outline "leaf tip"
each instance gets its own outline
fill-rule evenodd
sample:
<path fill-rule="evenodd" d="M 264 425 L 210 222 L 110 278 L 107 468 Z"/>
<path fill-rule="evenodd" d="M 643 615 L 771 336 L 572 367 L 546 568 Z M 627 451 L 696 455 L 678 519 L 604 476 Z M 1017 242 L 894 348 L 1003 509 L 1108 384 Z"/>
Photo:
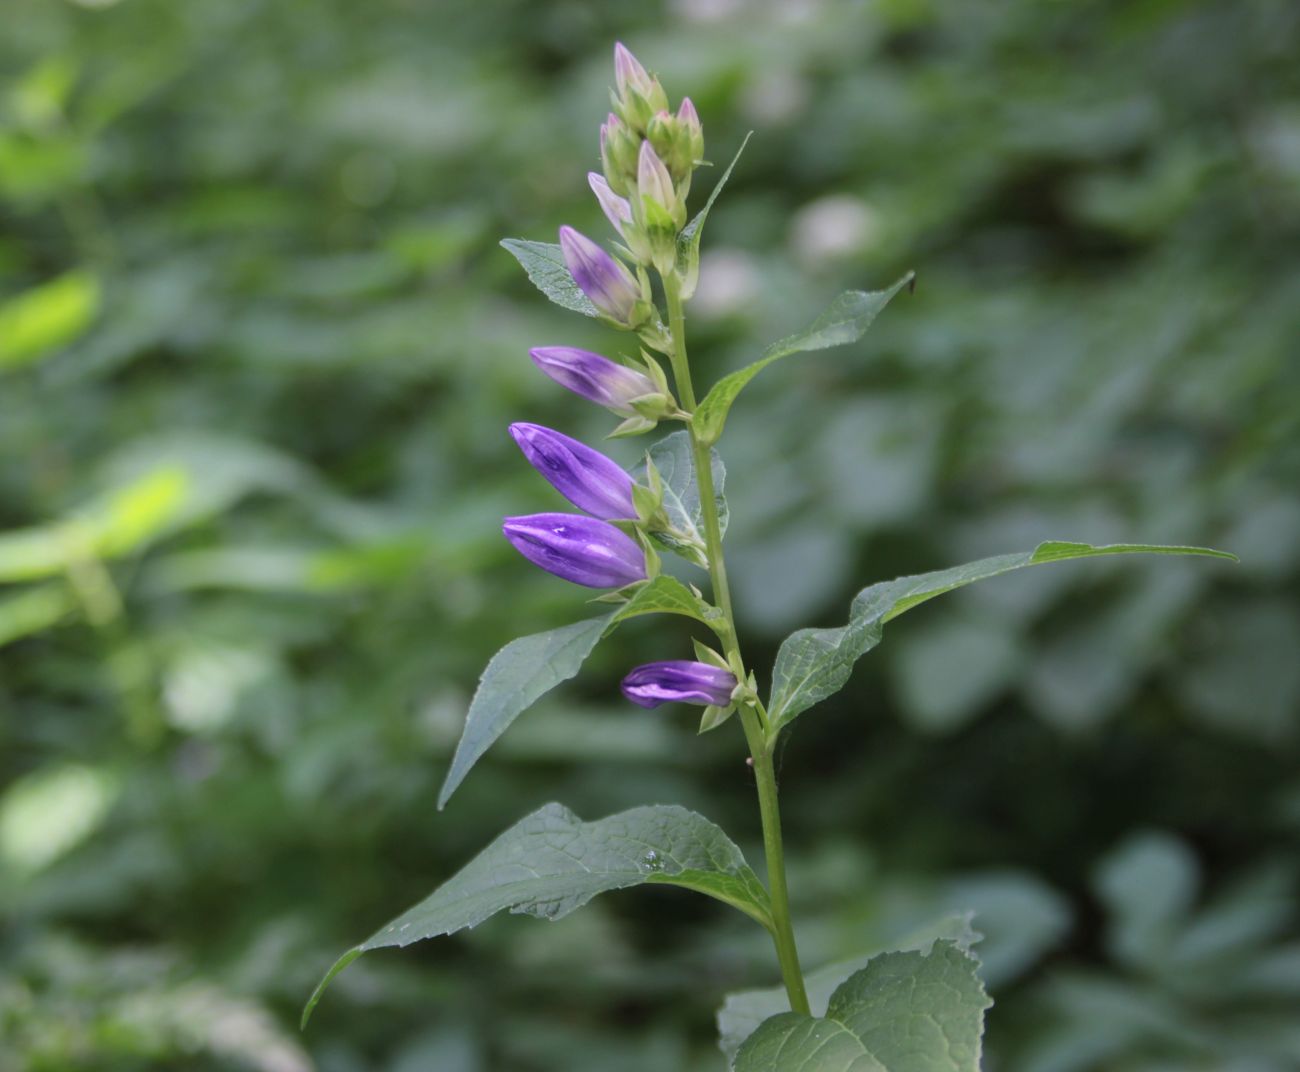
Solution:
<path fill-rule="evenodd" d="M 300 1020 L 300 1031 L 305 1031 L 314 1010 L 332 980 L 364 952 L 364 947 L 358 946 L 349 950 L 337 959 L 317 985 L 304 1007 Z"/>

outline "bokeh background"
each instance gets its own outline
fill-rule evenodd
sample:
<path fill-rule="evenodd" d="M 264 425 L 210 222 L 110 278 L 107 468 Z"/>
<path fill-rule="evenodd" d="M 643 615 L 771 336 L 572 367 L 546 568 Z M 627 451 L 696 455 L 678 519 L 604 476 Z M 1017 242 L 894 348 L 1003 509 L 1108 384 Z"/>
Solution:
<path fill-rule="evenodd" d="M 697 739 L 692 710 L 632 710 L 614 686 L 630 662 L 688 654 L 680 621 L 638 621 L 600 648 L 581 676 L 524 717 L 440 814 L 433 803 L 479 670 L 502 643 L 584 615 L 583 594 L 526 566 L 498 535 L 501 516 L 557 506 L 504 433 L 510 419 L 537 420 L 596 441 L 610 421 L 537 375 L 524 351 L 539 344 L 616 345 L 613 335 L 544 301 L 496 242 L 506 234 L 548 240 L 562 221 L 606 233 L 587 186 L 617 38 L 699 107 L 716 164 L 757 131 L 709 225 L 691 347 L 706 382 L 808 322 L 839 289 L 881 287 L 912 267 L 921 279 L 854 348 L 793 357 L 754 382 L 727 428 L 732 567 L 743 636 L 759 667 L 794 627 L 842 623 L 851 594 L 869 582 L 1061 538 L 1209 543 L 1238 552 L 1242 563 L 1157 559 L 1045 567 L 945 598 L 896 622 L 840 696 L 803 718 L 780 758 L 798 927 L 807 967 L 879 946 L 954 911 L 973 909 L 991 993 L 987 1068 L 1022 1072 L 1300 1069 L 1300 497 L 1300 8 L 1293 1 L 695 0 L 629 5 L 513 0 L 3 0 L 0 59 L 0 1067 L 27 1070 L 582 1072 L 721 1069 L 712 1016 L 725 991 L 777 981 L 764 935 L 711 902 L 660 889 L 611 895 L 556 925 L 506 916 L 458 937 L 364 958 L 338 979 L 305 1035 L 295 1025 L 304 997 L 335 955 L 421 897 L 506 826 L 551 798 L 591 818 L 644 802 L 684 802 L 724 825 L 758 860 L 758 821 L 735 727 Z"/>

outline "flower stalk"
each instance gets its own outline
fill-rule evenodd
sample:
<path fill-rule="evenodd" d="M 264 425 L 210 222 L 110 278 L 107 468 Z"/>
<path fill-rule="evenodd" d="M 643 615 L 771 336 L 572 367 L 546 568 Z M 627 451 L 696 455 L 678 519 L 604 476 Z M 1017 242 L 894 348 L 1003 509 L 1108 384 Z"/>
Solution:
<path fill-rule="evenodd" d="M 740 703 L 738 712 L 751 754 L 758 793 L 772 914 L 772 936 L 792 1012 L 811 1014 L 791 920 L 779 807 L 779 796 L 773 761 L 776 738 L 770 733 L 763 707 L 755 698 L 752 704 Z M 724 614 L 727 627 L 724 638 L 725 654 L 739 681 L 747 678 L 738 641 L 725 564 L 709 446 L 702 443 L 688 422 L 694 466 L 703 517 L 708 565 L 716 605 Z M 672 343 L 670 356 L 678 398 L 686 411 L 694 411 L 696 403 L 687 353 L 681 283 L 675 272 L 662 275 Z"/>

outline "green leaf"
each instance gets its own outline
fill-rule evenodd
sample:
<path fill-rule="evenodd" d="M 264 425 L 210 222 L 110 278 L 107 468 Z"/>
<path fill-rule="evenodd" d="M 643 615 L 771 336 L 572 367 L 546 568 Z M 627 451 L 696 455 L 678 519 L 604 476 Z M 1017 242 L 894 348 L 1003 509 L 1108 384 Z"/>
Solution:
<path fill-rule="evenodd" d="M 72 614 L 76 607 L 76 602 L 70 589 L 65 585 L 58 583 L 49 583 L 27 589 L 17 594 L 0 599 L 0 646 L 55 626 Z"/>
<path fill-rule="evenodd" d="M 977 975 L 977 961 L 953 942 L 937 942 L 931 952 L 894 952 L 875 957 L 834 991 L 824 1018 L 788 1012 L 769 1019 L 740 1047 L 734 1066 L 737 1072 L 978 1072 L 981 1055 L 984 1011 L 992 1005 Z"/>
<path fill-rule="evenodd" d="M 650 459 L 658 471 L 664 487 L 663 507 L 675 532 L 653 534 L 672 550 L 686 552 L 692 541 L 703 544 L 703 514 L 693 462 L 690 434 L 684 430 L 672 433 L 654 444 L 649 451 Z M 724 464 L 716 451 L 711 451 L 712 476 L 721 532 L 725 535 L 729 514 L 724 494 L 726 472 Z M 644 466 L 637 474 L 638 482 L 644 481 Z"/>
<path fill-rule="evenodd" d="M 687 224 L 678 237 L 677 258 L 677 270 L 683 278 L 682 297 L 686 300 L 693 295 L 698 278 L 698 257 L 703 228 L 712 207 L 722 191 L 753 133 L 749 131 L 746 135 L 732 160 L 718 180 L 701 210 Z"/>
<path fill-rule="evenodd" d="M 621 622 L 640 615 L 658 613 L 669 613 L 689 617 L 712 627 L 718 627 L 723 619 L 721 611 L 706 602 L 680 581 L 669 575 L 663 574 L 638 589 L 631 599 L 614 613 L 606 630 L 606 636 Z"/>
<path fill-rule="evenodd" d="M 809 328 L 772 344 L 758 361 L 719 380 L 700 403 L 692 417 L 692 425 L 702 442 L 713 444 L 719 439 L 732 403 L 741 390 L 761 371 L 773 362 L 795 353 L 829 348 L 855 342 L 863 336 L 878 315 L 898 292 L 914 280 L 914 272 L 908 272 L 888 289 L 874 292 L 848 291 L 840 294 Z"/>
<path fill-rule="evenodd" d="M 1040 544 L 1034 551 L 992 557 L 952 568 L 878 583 L 861 590 L 852 602 L 849 623 L 844 627 L 824 629 L 802 629 L 790 635 L 781 645 L 773 672 L 773 686 L 769 709 L 774 732 L 789 724 L 799 714 L 838 691 L 848 680 L 855 661 L 881 641 L 884 624 L 920 603 L 963 586 L 1028 566 L 1085 557 L 1135 553 L 1209 556 L 1237 561 L 1231 553 L 1197 547 L 1137 544 L 1098 545 L 1053 541 Z"/>
<path fill-rule="evenodd" d="M 539 698 L 560 683 L 573 677 L 611 624 L 614 614 L 608 614 L 552 630 L 515 639 L 495 654 L 485 668 L 467 714 L 464 729 L 438 799 L 438 809 L 442 809 L 474 764 L 520 715 Z"/>
<path fill-rule="evenodd" d="M 699 815 L 677 806 L 638 807 L 597 821 L 583 822 L 566 807 L 554 803 L 544 806 L 501 835 L 461 871 L 424 900 L 339 959 L 318 985 L 302 1014 L 304 1025 L 330 981 L 361 953 L 382 947 L 399 946 L 472 927 L 503 910 L 550 920 L 560 919 L 603 892 L 644 884 L 670 884 L 699 892 L 735 907 L 770 930 L 770 907 L 766 892 L 739 850 L 721 829 Z"/>
<path fill-rule="evenodd" d="M 517 259 L 534 285 L 552 301 L 565 308 L 594 318 L 599 316 L 599 312 L 574 281 L 564 260 L 561 248 L 558 244 L 516 239 L 503 239 L 500 244 Z"/>
<path fill-rule="evenodd" d="M 720 1048 L 732 1062 L 741 1045 L 765 1020 L 789 1010 L 789 999 L 783 986 L 742 991 L 728 995 L 717 1015 Z M 971 927 L 972 913 L 966 912 L 945 917 L 892 944 L 888 951 L 929 953 L 938 940 L 951 941 L 965 952 L 982 936 Z M 827 965 L 806 975 L 805 982 L 810 1005 L 814 1015 L 823 1016 L 833 993 L 844 981 L 888 950 L 877 949 L 867 953 Z"/>
<path fill-rule="evenodd" d="M 92 273 L 72 271 L 12 298 L 0 305 L 0 369 L 20 367 L 37 361 L 74 341 L 89 328 L 100 308 L 101 290 L 98 279 Z"/>

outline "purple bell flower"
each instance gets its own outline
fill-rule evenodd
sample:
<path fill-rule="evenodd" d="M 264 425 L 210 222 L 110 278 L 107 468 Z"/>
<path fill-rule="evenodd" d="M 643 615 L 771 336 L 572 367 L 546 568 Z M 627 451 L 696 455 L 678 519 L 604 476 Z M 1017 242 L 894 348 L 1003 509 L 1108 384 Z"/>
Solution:
<path fill-rule="evenodd" d="M 573 583 L 594 588 L 617 588 L 647 579 L 645 554 L 635 541 L 608 522 L 579 515 L 556 513 L 544 513 L 528 516 L 505 518 L 503 525 L 503 534 L 525 558 L 547 571 Z"/>
<path fill-rule="evenodd" d="M 653 708 L 665 702 L 684 702 L 723 707 L 729 704 L 738 680 L 729 671 L 703 663 L 691 661 L 661 661 L 640 666 L 631 671 L 623 680 L 621 687 L 626 698 L 642 707 Z"/>
<path fill-rule="evenodd" d="M 579 395 L 624 416 L 633 416 L 637 413 L 631 403 L 635 399 L 660 393 L 660 389 L 644 374 L 616 363 L 596 353 L 572 347 L 541 347 L 530 350 L 530 357 L 543 372 L 558 383 Z"/>
<path fill-rule="evenodd" d="M 568 226 L 562 226 L 559 230 L 560 245 L 567 267 L 575 282 L 596 308 L 608 318 L 625 327 L 635 327 L 639 318 L 637 308 L 642 298 L 640 284 L 624 265 L 611 256 L 595 242 Z"/>
<path fill-rule="evenodd" d="M 578 441 L 546 427 L 528 423 L 513 423 L 508 430 L 532 466 L 576 507 L 600 519 L 634 519 L 637 515 L 632 496 L 633 480 L 618 464 L 603 454 Z"/>

